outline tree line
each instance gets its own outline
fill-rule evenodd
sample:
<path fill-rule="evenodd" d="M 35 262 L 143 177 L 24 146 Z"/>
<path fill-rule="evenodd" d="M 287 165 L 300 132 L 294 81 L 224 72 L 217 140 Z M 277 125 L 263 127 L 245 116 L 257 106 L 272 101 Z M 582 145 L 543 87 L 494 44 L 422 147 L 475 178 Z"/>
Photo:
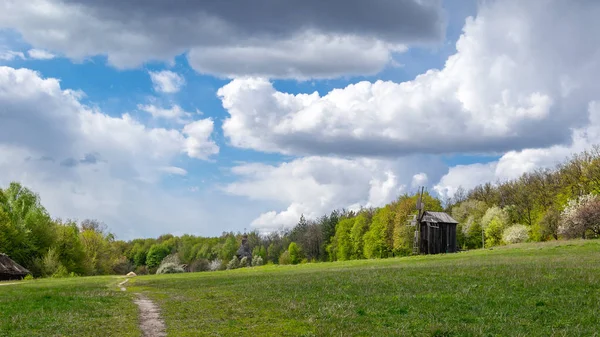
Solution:
<path fill-rule="evenodd" d="M 166 234 L 156 238 L 135 239 L 128 241 L 117 240 L 102 222 L 90 218 L 82 221 L 53 219 L 43 206 L 37 194 L 15 181 L 4 189 L 0 189 L 0 250 L 25 267 L 36 277 L 61 277 L 83 275 L 123 274 L 133 271 L 139 274 L 152 273 L 163 270 L 188 271 L 218 270 L 260 264 L 294 264 L 308 262 L 336 261 L 393 257 L 411 255 L 415 228 L 408 222 L 415 213 L 417 194 L 405 194 L 381 208 L 363 208 L 357 211 L 337 210 L 316 219 L 306 219 L 303 215 L 293 228 L 264 234 L 254 231 L 247 233 L 253 259 L 241 263 L 235 258 L 243 233 L 225 232 L 217 237 L 202 237 L 190 235 L 177 236 Z M 458 248 L 465 250 L 520 242 L 555 240 L 563 238 L 598 238 L 600 234 L 600 148 L 596 146 L 590 150 L 573 156 L 553 169 L 539 169 L 509 181 L 482 184 L 468 191 L 460 188 L 452 198 L 444 201 L 426 192 L 423 197 L 426 209 L 432 211 L 446 211 L 459 221 L 457 232 Z M 167 260 L 171 268 L 160 268 Z"/>

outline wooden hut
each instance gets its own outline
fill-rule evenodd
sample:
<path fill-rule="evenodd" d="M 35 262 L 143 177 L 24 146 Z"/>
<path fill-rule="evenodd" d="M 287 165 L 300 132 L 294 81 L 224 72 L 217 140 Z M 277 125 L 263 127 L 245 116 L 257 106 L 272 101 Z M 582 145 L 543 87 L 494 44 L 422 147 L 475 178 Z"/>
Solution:
<path fill-rule="evenodd" d="M 425 211 L 420 218 L 419 225 L 419 253 L 424 254 L 452 253 L 457 251 L 457 242 L 456 231 L 458 222 L 445 212 L 439 212 Z"/>
<path fill-rule="evenodd" d="M 29 270 L 26 269 L 8 257 L 6 254 L 0 253 L 0 281 L 9 280 L 20 280 L 24 278 L 28 274 L 30 274 Z"/>

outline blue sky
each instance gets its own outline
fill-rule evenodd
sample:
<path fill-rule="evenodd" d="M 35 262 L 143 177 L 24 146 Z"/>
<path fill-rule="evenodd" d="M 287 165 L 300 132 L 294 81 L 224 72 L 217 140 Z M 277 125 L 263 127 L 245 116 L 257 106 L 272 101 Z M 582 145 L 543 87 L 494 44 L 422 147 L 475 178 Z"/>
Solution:
<path fill-rule="evenodd" d="M 105 222 L 120 238 L 149 237 L 169 232 L 208 235 L 255 228 L 264 232 L 292 226 L 302 213 L 312 218 L 341 207 L 380 206 L 424 184 L 441 198 L 449 198 L 459 186 L 470 188 L 482 182 L 511 179 L 537 167 L 551 167 L 572 153 L 595 144 L 595 94 L 591 84 L 599 67 L 595 57 L 597 39 L 588 32 L 599 6 L 591 3 L 575 7 L 563 0 L 522 3 L 516 0 L 476 1 L 383 1 L 373 4 L 366 17 L 362 2 L 339 2 L 338 12 L 323 14 L 318 2 L 307 1 L 299 11 L 297 1 L 270 10 L 279 11 L 279 20 L 256 0 L 257 17 L 247 18 L 234 7 L 174 4 L 166 10 L 159 1 L 106 2 L 41 0 L 29 4 L 0 0 L 0 107 L 0 123 L 7 127 L 0 141 L 0 185 L 17 180 L 39 193 L 52 215 L 64 218 L 95 218 Z M 58 164 L 67 160 L 75 163 L 92 152 L 99 162 L 64 167 Z M 138 22 L 123 19 L 126 11 L 136 11 Z M 576 42 L 564 31 L 581 34 Z M 552 22 L 566 12 L 560 25 Z M 52 158 L 38 161 L 23 158 Z"/>

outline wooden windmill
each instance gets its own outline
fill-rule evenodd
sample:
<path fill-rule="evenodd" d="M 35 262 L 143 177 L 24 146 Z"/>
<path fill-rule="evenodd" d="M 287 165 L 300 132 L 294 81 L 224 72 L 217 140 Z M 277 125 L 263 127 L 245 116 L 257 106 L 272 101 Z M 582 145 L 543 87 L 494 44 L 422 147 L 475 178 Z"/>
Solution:
<path fill-rule="evenodd" d="M 413 254 L 427 254 L 452 253 L 457 251 L 456 230 L 458 222 L 445 212 L 426 211 L 423 199 L 424 191 L 424 187 L 422 187 L 416 204 L 417 212 L 410 221 L 410 226 L 416 226 L 413 247 Z"/>

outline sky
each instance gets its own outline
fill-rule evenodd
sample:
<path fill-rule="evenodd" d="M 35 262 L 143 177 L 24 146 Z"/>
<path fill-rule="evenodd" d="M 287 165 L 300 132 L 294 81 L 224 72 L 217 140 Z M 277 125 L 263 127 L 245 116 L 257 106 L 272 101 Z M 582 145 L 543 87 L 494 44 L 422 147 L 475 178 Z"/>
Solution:
<path fill-rule="evenodd" d="M 302 214 L 311 219 L 341 208 L 379 207 L 422 186 L 442 199 L 450 198 L 459 187 L 468 189 L 482 183 L 504 181 L 539 168 L 553 167 L 574 153 L 588 149 L 600 141 L 600 91 L 597 86 L 600 69 L 600 2 L 588 0 L 444 0 L 218 1 L 106 0 L 0 0 L 0 187 L 16 180 L 37 193 L 52 217 L 80 220 L 90 218 L 103 221 L 118 238 L 156 237 L 164 233 L 216 236 L 225 231 L 257 230 L 264 232 L 293 227 Z"/>

